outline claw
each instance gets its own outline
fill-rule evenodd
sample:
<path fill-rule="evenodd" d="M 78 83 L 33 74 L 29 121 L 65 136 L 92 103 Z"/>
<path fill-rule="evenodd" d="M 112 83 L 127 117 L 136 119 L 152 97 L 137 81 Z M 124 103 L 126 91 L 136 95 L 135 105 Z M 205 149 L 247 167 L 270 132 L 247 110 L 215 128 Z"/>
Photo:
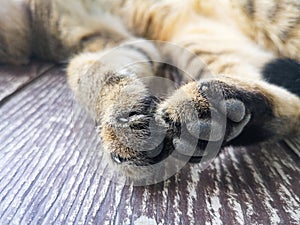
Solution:
<path fill-rule="evenodd" d="M 128 160 L 126 160 L 126 159 L 121 157 L 117 154 L 113 153 L 111 153 L 111 157 L 115 163 L 116 162 L 118 164 L 120 164 Z"/>

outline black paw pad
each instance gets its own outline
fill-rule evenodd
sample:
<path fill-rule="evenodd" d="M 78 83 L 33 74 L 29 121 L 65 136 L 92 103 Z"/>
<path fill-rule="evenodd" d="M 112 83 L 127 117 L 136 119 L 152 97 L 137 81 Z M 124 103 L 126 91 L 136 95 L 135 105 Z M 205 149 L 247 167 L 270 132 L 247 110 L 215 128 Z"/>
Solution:
<path fill-rule="evenodd" d="M 294 60 L 286 58 L 282 59 L 276 59 L 270 62 L 264 66 L 262 73 L 266 81 L 268 81 L 268 82 L 284 88 L 297 95 L 300 96 L 300 63 Z"/>

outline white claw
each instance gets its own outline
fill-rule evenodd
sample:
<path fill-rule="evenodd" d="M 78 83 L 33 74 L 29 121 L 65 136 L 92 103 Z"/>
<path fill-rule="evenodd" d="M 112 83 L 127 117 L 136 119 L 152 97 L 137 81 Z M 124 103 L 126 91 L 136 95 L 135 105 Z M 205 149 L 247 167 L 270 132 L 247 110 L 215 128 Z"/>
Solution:
<path fill-rule="evenodd" d="M 130 121 L 129 120 L 125 118 L 119 118 L 119 121 L 124 122 L 122 123 L 126 123 Z"/>

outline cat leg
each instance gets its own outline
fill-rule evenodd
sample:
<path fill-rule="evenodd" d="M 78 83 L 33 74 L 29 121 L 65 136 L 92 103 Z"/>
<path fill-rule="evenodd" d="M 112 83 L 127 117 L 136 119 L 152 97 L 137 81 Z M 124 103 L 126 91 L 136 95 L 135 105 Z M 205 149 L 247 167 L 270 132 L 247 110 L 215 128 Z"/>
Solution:
<path fill-rule="evenodd" d="M 155 46 L 151 42 L 145 41 L 129 42 L 121 43 L 116 48 L 108 49 L 93 53 L 83 53 L 73 58 L 70 62 L 67 69 L 68 81 L 70 86 L 79 102 L 84 105 L 97 124 L 104 149 L 104 154 L 111 165 L 127 175 L 136 178 L 142 176 L 146 173 L 150 173 L 149 168 L 144 172 L 142 166 L 152 164 L 163 157 L 158 156 L 161 152 L 161 146 L 166 129 L 155 122 L 154 117 L 154 113 L 159 100 L 150 91 L 144 79 L 153 77 L 157 71 L 160 59 L 160 55 Z"/>
<path fill-rule="evenodd" d="M 260 48 L 254 43 L 233 27 L 229 27 L 210 19 L 200 18 L 199 21 L 194 20 L 195 23 L 185 27 L 173 37 L 172 41 L 181 46 L 182 52 L 190 52 L 190 57 L 185 57 L 178 58 L 177 55 L 184 55 L 168 49 L 166 50 L 172 58 L 172 62 L 176 65 L 183 65 L 183 71 L 189 74 L 190 82 L 178 90 L 168 99 L 159 105 L 157 114 L 159 119 L 164 120 L 170 127 L 174 136 L 173 143 L 176 149 L 191 156 L 195 154 L 195 139 L 199 140 L 196 144 L 199 149 L 197 156 L 203 154 L 202 150 L 207 146 L 208 142 L 220 142 L 220 146 L 229 145 L 248 145 L 270 140 L 277 140 L 292 135 L 299 135 L 299 116 L 300 112 L 299 103 L 300 87 L 299 82 L 300 72 L 300 63 L 289 59 L 278 59 L 271 53 Z M 191 141 L 193 146 L 188 146 Z M 216 117 L 214 121 L 212 113 Z"/>
<path fill-rule="evenodd" d="M 158 105 L 157 116 L 158 120 L 163 120 L 173 132 L 173 143 L 176 150 L 185 155 L 200 157 L 209 142 L 219 142 L 220 146 L 233 145 L 243 146 L 268 141 L 275 141 L 289 136 L 300 135 L 300 99 L 295 95 L 277 86 L 270 84 L 266 82 L 221 76 L 217 78 L 191 82 L 182 87 L 166 100 Z M 189 146 L 189 141 L 198 138 L 197 146 Z"/>

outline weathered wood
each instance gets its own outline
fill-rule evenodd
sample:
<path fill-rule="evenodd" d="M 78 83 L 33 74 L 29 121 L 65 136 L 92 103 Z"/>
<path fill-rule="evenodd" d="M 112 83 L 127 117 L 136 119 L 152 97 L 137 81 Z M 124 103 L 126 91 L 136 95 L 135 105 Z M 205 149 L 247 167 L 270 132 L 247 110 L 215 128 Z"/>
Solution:
<path fill-rule="evenodd" d="M 289 145 L 277 144 L 261 148 L 255 147 L 234 149 L 230 148 L 223 150 L 207 169 L 200 172 L 200 165 L 188 165 L 179 173 L 165 182 L 145 187 L 126 186 L 106 176 L 109 170 L 102 158 L 101 142 L 94 131 L 94 123 L 80 107 L 75 103 L 72 95 L 66 84 L 65 78 L 59 70 L 52 69 L 18 92 L 10 99 L 0 106 L 0 224 L 77 224 L 144 224 L 214 224 L 300 224 L 300 164 L 299 151 L 299 143 L 289 141 Z"/>
<path fill-rule="evenodd" d="M 54 66 L 48 63 L 35 62 L 31 62 L 30 65 L 22 67 L 3 65 L 0 66 L 0 103 L 5 97 L 9 96 L 19 89 L 23 87 L 34 79 L 38 77 L 48 70 L 50 67 Z"/>

